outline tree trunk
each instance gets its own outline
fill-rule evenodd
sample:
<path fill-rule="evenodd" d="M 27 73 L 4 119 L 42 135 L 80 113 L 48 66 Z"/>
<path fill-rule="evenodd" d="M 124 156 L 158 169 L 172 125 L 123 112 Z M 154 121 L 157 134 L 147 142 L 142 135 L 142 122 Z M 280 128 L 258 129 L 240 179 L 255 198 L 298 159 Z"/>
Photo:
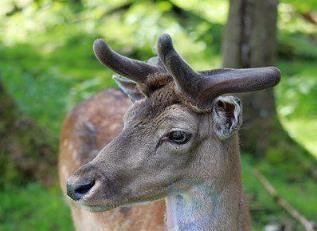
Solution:
<path fill-rule="evenodd" d="M 224 36 L 223 55 L 223 66 L 237 68 L 242 67 L 247 68 L 273 65 L 275 60 L 277 39 L 277 12 L 278 0 L 230 0 L 230 7 L 228 20 Z M 273 89 L 267 89 L 260 92 L 240 94 L 244 107 L 244 124 L 240 132 L 242 149 L 259 157 L 266 156 L 274 162 L 282 162 L 287 160 L 291 155 L 294 161 L 299 159 L 301 152 L 307 154 L 305 150 L 296 144 L 283 129 L 278 119 L 275 104 Z M 310 157 L 304 165 L 304 169 L 309 167 Z"/>
<path fill-rule="evenodd" d="M 56 148 L 57 140 L 24 115 L 19 111 L 17 106 L 12 98 L 5 89 L 0 78 L 0 167 L 1 171 L 0 178 L 0 185 L 4 185 L 12 181 L 24 182 L 38 180 L 46 184 L 51 184 L 55 181 L 56 175 L 56 165 L 57 161 Z"/>
<path fill-rule="evenodd" d="M 243 68 L 253 67 L 268 66 L 273 64 L 275 56 L 276 34 L 277 8 L 277 0 L 230 0 L 230 10 L 228 22 L 225 33 L 225 40 L 223 48 L 223 55 L 224 59 L 223 64 L 226 67 L 245 67 Z M 244 126 L 241 132 L 242 148 L 252 153 L 261 154 L 265 153 L 270 146 L 271 142 L 270 137 L 275 128 L 281 129 L 280 125 L 277 121 L 273 90 L 269 89 L 258 92 L 243 94 L 240 95 L 244 105 L 244 117 L 245 121 Z"/>

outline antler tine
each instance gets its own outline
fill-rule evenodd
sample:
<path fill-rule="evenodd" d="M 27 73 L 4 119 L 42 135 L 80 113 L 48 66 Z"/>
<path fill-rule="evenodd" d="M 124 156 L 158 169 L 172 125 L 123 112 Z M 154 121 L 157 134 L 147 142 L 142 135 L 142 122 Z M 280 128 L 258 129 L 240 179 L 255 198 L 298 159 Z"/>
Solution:
<path fill-rule="evenodd" d="M 211 100 L 220 95 L 227 93 L 231 93 L 246 92 L 260 90 L 275 86 L 280 80 L 281 75 L 279 70 L 275 67 L 263 67 L 259 68 L 232 69 L 231 68 L 224 72 L 215 73 L 205 77 L 202 84 L 203 88 L 198 92 L 200 92 L 199 97 L 201 103 L 205 105 L 210 104 Z"/>
<path fill-rule="evenodd" d="M 187 63 L 176 51 L 173 46 L 171 37 L 167 34 L 162 34 L 158 41 L 158 55 L 165 67 L 168 71 L 173 77 L 179 90 L 191 96 L 195 93 L 198 86 L 199 81 L 198 80 L 202 77 L 198 73 L 193 70 Z"/>
<path fill-rule="evenodd" d="M 98 38 L 94 43 L 93 48 L 96 56 L 100 62 L 110 68 L 117 73 L 133 80 L 137 82 L 144 82 L 147 76 L 161 71 L 160 69 L 147 63 L 132 59 L 126 57 L 119 54 L 114 51 L 106 44 L 104 40 Z"/>
<path fill-rule="evenodd" d="M 211 71 L 195 72 L 175 50 L 173 46 L 171 37 L 167 34 L 164 34 L 160 36 L 158 43 L 158 53 L 161 60 L 168 71 L 173 77 L 179 90 L 186 94 L 193 102 L 197 106 L 206 109 L 210 107 L 213 99 L 223 94 L 253 91 L 260 90 L 275 86 L 280 80 L 280 71 L 275 67 L 250 68 L 242 69 L 220 69 Z"/>

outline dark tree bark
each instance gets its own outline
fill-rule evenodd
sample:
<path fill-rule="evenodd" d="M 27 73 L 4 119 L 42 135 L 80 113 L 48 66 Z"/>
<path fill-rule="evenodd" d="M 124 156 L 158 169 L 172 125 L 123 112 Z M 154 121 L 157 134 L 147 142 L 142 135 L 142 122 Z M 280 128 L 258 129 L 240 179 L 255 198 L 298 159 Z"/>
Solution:
<path fill-rule="evenodd" d="M 276 38 L 277 4 L 277 0 L 230 0 L 230 8 L 229 17 L 225 33 L 225 39 L 223 49 L 223 55 L 224 59 L 223 64 L 226 67 L 245 67 L 243 68 L 273 65 L 275 56 Z M 271 145 L 270 137 L 276 128 L 280 131 L 281 127 L 277 120 L 273 92 L 272 88 L 261 92 L 244 94 L 240 96 L 242 98 L 244 106 L 244 120 L 245 118 L 244 128 L 241 132 L 242 147 L 246 150 L 253 153 L 264 154 Z"/>
<path fill-rule="evenodd" d="M 273 65 L 275 61 L 277 38 L 277 12 L 278 0 L 230 0 L 230 7 L 228 20 L 224 36 L 223 55 L 223 66 L 237 68 L 242 67 L 246 68 Z M 306 153 L 306 151 L 294 142 L 283 129 L 278 119 L 275 104 L 273 89 L 269 89 L 258 92 L 242 94 L 239 95 L 242 99 L 244 107 L 244 125 L 240 132 L 242 149 L 250 153 L 253 153 L 260 157 L 267 156 L 273 156 L 274 161 L 283 161 L 287 159 L 291 156 L 297 159 L 300 153 Z M 305 166 L 310 165 L 306 162 Z"/>
<path fill-rule="evenodd" d="M 0 167 L 1 171 L 0 176 L 0 185 L 4 185 L 10 181 L 26 182 L 33 180 L 38 180 L 45 184 L 51 184 L 55 181 L 56 175 L 56 165 L 57 161 L 56 148 L 57 140 L 48 134 L 48 132 L 43 129 L 20 112 L 15 102 L 5 89 L 0 78 Z"/>

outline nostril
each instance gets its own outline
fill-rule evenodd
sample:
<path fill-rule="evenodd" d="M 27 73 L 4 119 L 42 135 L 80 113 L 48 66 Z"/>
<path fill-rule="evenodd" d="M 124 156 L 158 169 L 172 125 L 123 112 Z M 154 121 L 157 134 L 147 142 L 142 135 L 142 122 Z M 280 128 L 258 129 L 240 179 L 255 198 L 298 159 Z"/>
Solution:
<path fill-rule="evenodd" d="M 77 194 L 81 194 L 82 196 L 89 192 L 92 187 L 94 186 L 95 182 L 94 181 L 84 184 L 79 185 L 75 188 L 74 192 Z"/>
<path fill-rule="evenodd" d="M 89 181 L 91 182 L 79 183 L 74 183 L 68 182 L 67 185 L 67 192 L 68 196 L 72 198 L 74 200 L 78 200 L 82 199 L 83 196 L 86 195 L 95 184 L 95 181 Z"/>

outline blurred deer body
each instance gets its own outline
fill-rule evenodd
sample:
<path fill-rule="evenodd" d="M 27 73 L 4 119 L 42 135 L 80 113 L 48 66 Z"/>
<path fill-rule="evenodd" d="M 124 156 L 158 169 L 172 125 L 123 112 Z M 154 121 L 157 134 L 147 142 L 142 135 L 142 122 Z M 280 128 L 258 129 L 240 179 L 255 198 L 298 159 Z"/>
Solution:
<path fill-rule="evenodd" d="M 76 170 L 93 159 L 97 155 L 97 151 L 101 149 L 118 135 L 123 127 L 123 116 L 127 110 L 131 103 L 128 97 L 118 90 L 110 89 L 99 93 L 83 102 L 70 113 L 65 120 L 60 143 L 59 172 L 61 187 L 66 195 L 66 182 L 69 176 Z M 69 201 L 75 227 L 77 231 L 103 231 L 107 230 L 112 231 L 119 230 L 125 231 L 150 230 L 157 231 L 164 230 L 165 201 L 152 202 L 147 205 L 140 205 L 132 207 L 118 208 L 110 211 L 94 213 L 81 208 L 72 201 Z"/>
<path fill-rule="evenodd" d="M 258 90 L 274 86 L 279 80 L 280 72 L 275 67 L 245 69 L 224 69 L 196 72 L 187 64 L 175 50 L 170 37 L 165 34 L 160 37 L 158 44 L 158 57 L 152 58 L 146 63 L 124 57 L 111 50 L 103 40 L 97 40 L 94 45 L 95 54 L 101 62 L 119 74 L 114 77 L 120 87 L 134 102 L 131 106 L 121 93 L 111 90 L 101 93 L 84 102 L 69 115 L 65 122 L 61 142 L 61 152 L 59 166 L 62 188 L 73 201 L 70 202 L 74 221 L 77 230 L 181 230 L 250 230 L 250 222 L 242 188 L 239 143 L 237 132 L 242 122 L 242 105 L 237 97 L 220 95 L 231 93 Z M 136 203 L 150 201 L 150 204 L 125 208 Z M 156 201 L 163 198 L 167 201 L 166 206 L 163 201 Z M 78 208 L 78 204 L 91 212 Z"/>

